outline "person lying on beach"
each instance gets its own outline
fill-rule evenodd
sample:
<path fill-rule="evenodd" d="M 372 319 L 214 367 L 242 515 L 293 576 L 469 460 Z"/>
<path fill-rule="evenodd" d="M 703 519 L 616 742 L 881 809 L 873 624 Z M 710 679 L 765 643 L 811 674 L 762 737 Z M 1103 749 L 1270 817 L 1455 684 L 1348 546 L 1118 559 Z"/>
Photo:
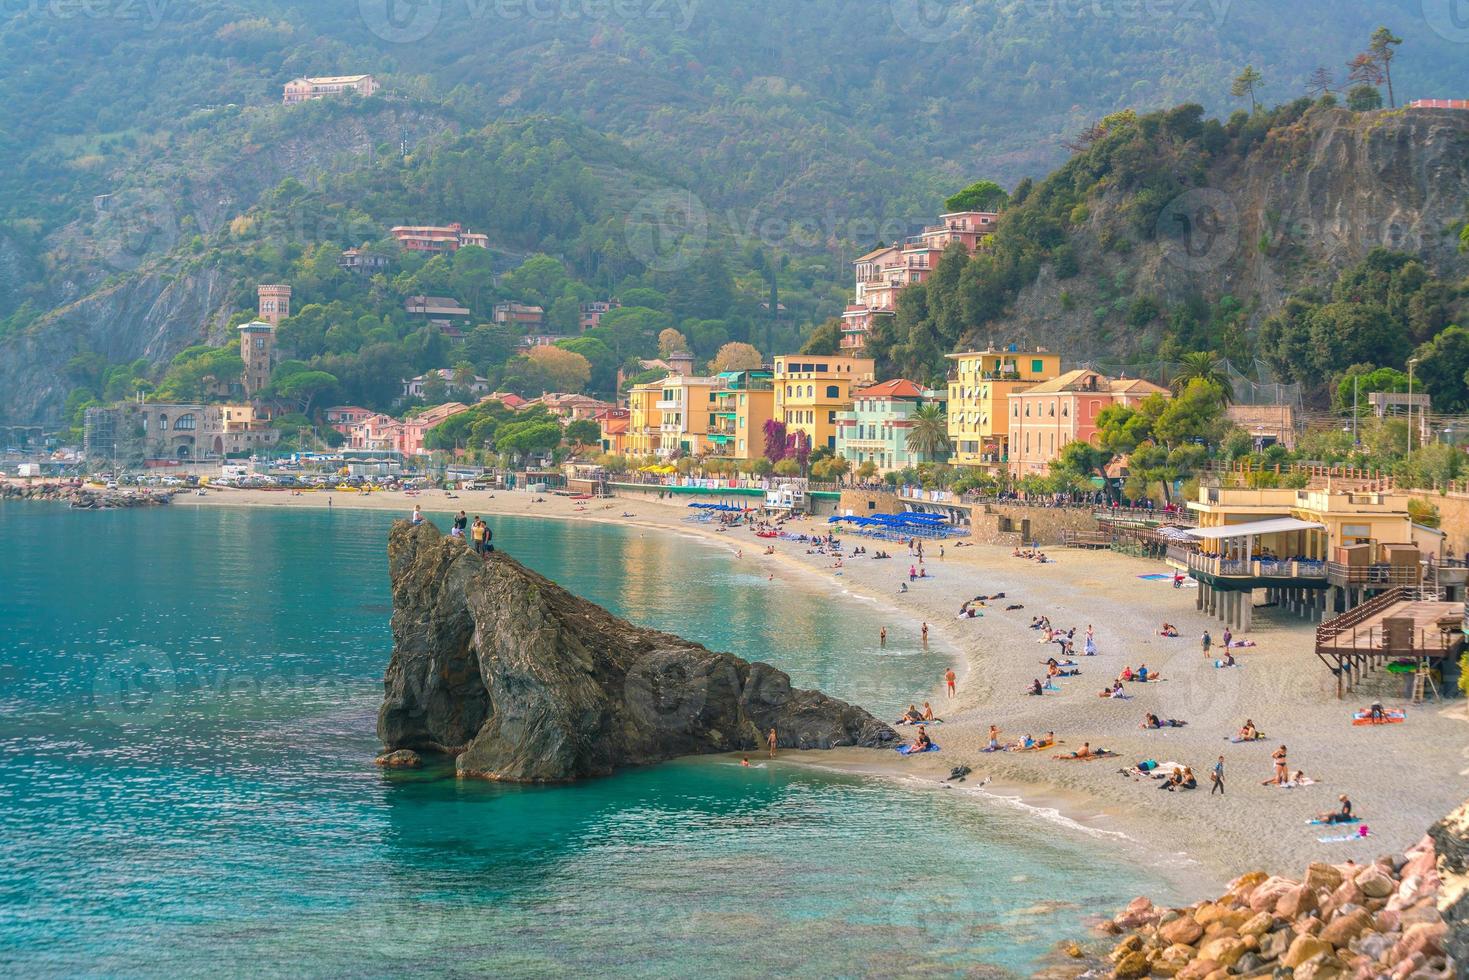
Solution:
<path fill-rule="evenodd" d="M 1089 742 L 1084 742 L 1079 749 L 1067 754 L 1053 756 L 1054 759 L 1067 761 L 1107 757 L 1116 754 L 1106 749 L 1091 749 Z"/>
<path fill-rule="evenodd" d="M 1019 610 L 1024 608 L 1024 604 L 1013 604 L 1005 606 L 1005 611 L 1014 611 Z"/>
<path fill-rule="evenodd" d="M 1176 719 L 1170 719 L 1164 720 L 1152 713 L 1145 714 L 1145 720 L 1141 727 L 1145 729 L 1159 729 L 1167 727 L 1184 727 L 1187 723 Z"/>

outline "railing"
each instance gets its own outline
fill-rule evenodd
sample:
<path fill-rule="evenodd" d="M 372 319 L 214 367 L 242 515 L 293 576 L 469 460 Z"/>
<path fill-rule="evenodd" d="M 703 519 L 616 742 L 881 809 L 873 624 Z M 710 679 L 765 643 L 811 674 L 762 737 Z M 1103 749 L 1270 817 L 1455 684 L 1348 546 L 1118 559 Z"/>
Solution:
<path fill-rule="evenodd" d="M 1094 515 L 1097 520 L 1112 520 L 1121 518 L 1154 520 L 1159 522 L 1191 527 L 1197 526 L 1197 515 L 1183 507 L 1168 508 L 1120 507 L 1097 508 Z"/>
<path fill-rule="evenodd" d="M 1318 649 L 1355 649 L 1363 652 L 1376 651 L 1388 653 L 1408 650 L 1434 655 L 1441 655 L 1450 651 L 1458 640 L 1452 631 L 1419 627 L 1409 631 L 1409 647 L 1387 646 L 1387 640 L 1400 638 L 1402 634 L 1394 629 L 1389 637 L 1381 624 L 1359 630 L 1360 624 L 1380 615 L 1394 606 L 1405 602 L 1436 601 L 1439 597 L 1436 591 L 1407 588 L 1394 588 L 1370 599 L 1347 612 L 1317 626 L 1316 641 Z"/>
<path fill-rule="evenodd" d="M 1061 542 L 1064 547 L 1087 548 L 1103 548 L 1110 547 L 1112 543 L 1112 534 L 1098 531 L 1079 531 L 1068 529 L 1062 529 Z"/>
<path fill-rule="evenodd" d="M 1314 579 L 1318 580 L 1326 578 L 1325 563 L 1320 561 L 1235 558 L 1197 553 L 1190 553 L 1185 557 L 1190 571 L 1220 577 Z"/>
<path fill-rule="evenodd" d="M 1332 562 L 1327 567 L 1328 578 L 1332 585 L 1399 586 L 1417 586 L 1423 579 L 1423 567 L 1416 563 L 1410 566 L 1397 566 L 1378 564 L 1363 566 L 1353 566 Z"/>

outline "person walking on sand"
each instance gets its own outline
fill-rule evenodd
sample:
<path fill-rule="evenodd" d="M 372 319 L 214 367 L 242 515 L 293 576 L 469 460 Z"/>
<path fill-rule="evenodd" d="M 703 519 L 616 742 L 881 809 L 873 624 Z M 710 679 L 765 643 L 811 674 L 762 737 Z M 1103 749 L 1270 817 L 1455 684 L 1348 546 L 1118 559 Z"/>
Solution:
<path fill-rule="evenodd" d="M 948 698 L 953 699 L 956 695 L 956 675 L 954 669 L 948 668 L 945 674 L 945 680 Z"/>
<path fill-rule="evenodd" d="M 1205 657 L 1209 657 L 1213 640 L 1207 629 L 1202 633 L 1201 641 L 1202 651 Z"/>
<path fill-rule="evenodd" d="M 769 755 L 772 759 L 776 757 L 777 745 L 778 741 L 776 728 L 772 727 L 769 731 L 767 738 L 767 742 Z"/>
<path fill-rule="evenodd" d="M 1211 790 L 1209 795 L 1212 796 L 1216 790 L 1223 796 L 1225 792 L 1224 783 L 1224 773 L 1225 769 L 1224 758 L 1221 754 L 1213 767 L 1212 772 L 1212 783 Z"/>

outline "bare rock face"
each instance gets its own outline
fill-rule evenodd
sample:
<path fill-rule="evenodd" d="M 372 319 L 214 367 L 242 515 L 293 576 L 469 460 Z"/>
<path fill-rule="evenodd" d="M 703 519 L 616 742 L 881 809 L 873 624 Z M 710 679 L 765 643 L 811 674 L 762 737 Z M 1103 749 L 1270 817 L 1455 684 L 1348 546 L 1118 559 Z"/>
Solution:
<path fill-rule="evenodd" d="M 404 749 L 455 754 L 460 775 L 519 782 L 558 782 L 609 774 L 620 768 L 648 764 L 684 755 L 762 748 L 772 726 L 781 748 L 877 747 L 897 740 L 894 732 L 863 710 L 815 692 L 793 689 L 787 675 L 769 666 L 718 653 L 672 635 L 637 627 L 570 593 L 499 552 L 483 559 L 427 524 L 414 527 L 402 521 L 389 534 L 389 564 L 392 583 L 394 652 L 385 676 L 385 699 L 379 713 L 378 734 L 387 752 Z"/>

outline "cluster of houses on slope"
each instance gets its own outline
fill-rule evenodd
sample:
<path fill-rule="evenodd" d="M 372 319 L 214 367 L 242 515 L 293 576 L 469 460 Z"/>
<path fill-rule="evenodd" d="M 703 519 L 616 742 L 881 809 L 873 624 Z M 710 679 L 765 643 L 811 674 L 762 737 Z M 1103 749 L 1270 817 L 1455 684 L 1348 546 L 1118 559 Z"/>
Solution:
<path fill-rule="evenodd" d="M 1154 394 L 1169 398 L 1169 390 L 1141 379 L 1110 378 L 1090 368 L 1062 372 L 1060 355 L 1043 350 L 1025 351 L 1011 347 L 949 355 L 955 364 L 946 390 L 933 390 L 903 378 L 876 380 L 873 359 L 846 355 L 788 355 L 775 357 L 770 368 L 698 377 L 683 364 L 669 368 L 666 378 L 629 388 L 627 427 L 603 440 L 609 451 L 635 456 L 698 456 L 750 463 L 766 454 L 764 427 L 771 418 L 783 423 L 787 434 L 800 433 L 812 448 L 827 448 L 857 466 L 870 461 L 881 474 L 924 463 L 949 462 L 1011 472 L 1015 476 L 1043 474 L 1068 442 L 1095 440 L 1098 414 L 1110 404 L 1135 405 Z M 919 410 L 927 404 L 946 407 L 950 451 L 923 455 L 908 450 L 908 436 Z"/>

